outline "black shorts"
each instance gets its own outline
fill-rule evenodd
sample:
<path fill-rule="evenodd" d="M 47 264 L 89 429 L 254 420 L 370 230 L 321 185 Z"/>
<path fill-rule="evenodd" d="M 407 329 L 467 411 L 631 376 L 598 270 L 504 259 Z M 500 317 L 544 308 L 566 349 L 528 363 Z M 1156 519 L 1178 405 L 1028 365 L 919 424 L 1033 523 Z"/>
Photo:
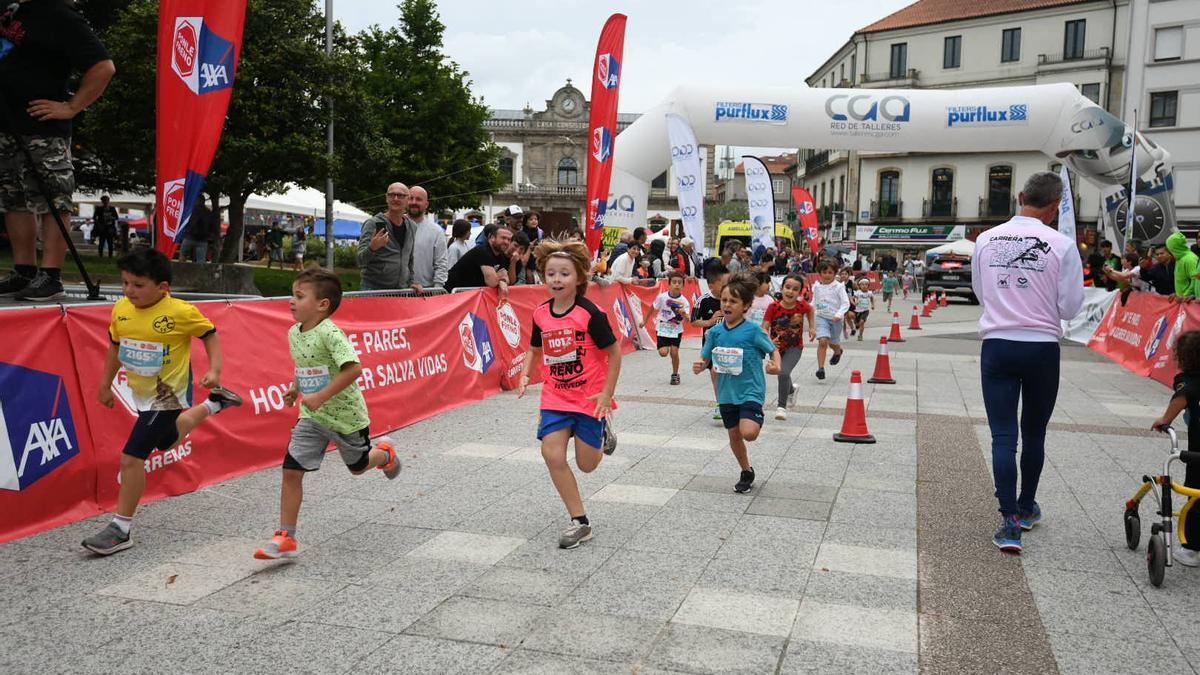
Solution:
<path fill-rule="evenodd" d="M 738 404 L 720 404 L 719 409 L 724 427 L 730 429 L 737 427 L 741 419 L 750 419 L 761 426 L 764 421 L 764 415 L 762 405 L 752 400 Z"/>
<path fill-rule="evenodd" d="M 184 411 L 177 409 L 173 410 L 145 411 L 139 412 L 137 421 L 134 426 L 123 450 L 123 454 L 144 460 L 156 449 L 164 451 L 174 446 L 179 439 L 175 421 Z"/>
<path fill-rule="evenodd" d="M 855 312 L 855 319 L 856 323 L 861 323 L 866 321 L 870 313 L 870 310 L 864 310 L 866 311 Z"/>
<path fill-rule="evenodd" d="M 681 345 L 682 336 L 670 337 L 660 336 L 656 338 L 657 349 L 662 349 L 668 347 L 680 347 Z"/>

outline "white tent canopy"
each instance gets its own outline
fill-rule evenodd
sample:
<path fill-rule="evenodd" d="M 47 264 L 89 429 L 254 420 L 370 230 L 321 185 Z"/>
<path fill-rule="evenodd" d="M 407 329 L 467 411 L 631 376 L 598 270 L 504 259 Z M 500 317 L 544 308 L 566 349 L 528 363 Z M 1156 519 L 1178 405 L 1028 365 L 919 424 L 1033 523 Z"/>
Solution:
<path fill-rule="evenodd" d="M 973 256 L 975 251 L 975 243 L 966 239 L 962 239 L 937 246 L 926 251 L 927 256 L 951 254 L 969 257 Z"/>
<path fill-rule="evenodd" d="M 325 196 L 322 192 L 313 188 L 303 187 L 293 184 L 287 184 L 285 192 L 273 195 L 251 194 L 245 204 L 245 208 L 319 218 L 323 218 L 325 211 Z M 334 200 L 334 220 L 366 221 L 371 215 L 348 203 Z M 147 209 L 154 199 L 153 195 L 141 195 L 125 193 L 113 193 L 112 200 L 113 204 L 128 205 L 144 205 Z M 85 193 L 79 192 L 74 195 L 75 201 L 80 204 L 94 205 L 99 203 L 101 193 Z M 222 199 L 222 207 L 228 204 L 228 199 Z"/>

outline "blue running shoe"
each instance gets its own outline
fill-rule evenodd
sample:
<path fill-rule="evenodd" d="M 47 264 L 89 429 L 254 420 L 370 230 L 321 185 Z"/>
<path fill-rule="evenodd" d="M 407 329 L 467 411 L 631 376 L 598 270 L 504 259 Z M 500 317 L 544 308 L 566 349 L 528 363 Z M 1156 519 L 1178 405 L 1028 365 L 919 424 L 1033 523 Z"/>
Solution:
<path fill-rule="evenodd" d="M 1039 505 L 1035 502 L 1031 511 L 1020 511 L 1019 516 L 1020 526 L 1022 530 L 1029 531 L 1042 520 L 1042 513 Z"/>
<path fill-rule="evenodd" d="M 1004 518 L 1002 525 L 998 531 L 993 535 L 992 540 L 995 545 L 1003 551 L 1017 553 L 1022 552 L 1021 535 L 1022 531 L 1019 517 L 1015 515 L 1011 515 Z"/>

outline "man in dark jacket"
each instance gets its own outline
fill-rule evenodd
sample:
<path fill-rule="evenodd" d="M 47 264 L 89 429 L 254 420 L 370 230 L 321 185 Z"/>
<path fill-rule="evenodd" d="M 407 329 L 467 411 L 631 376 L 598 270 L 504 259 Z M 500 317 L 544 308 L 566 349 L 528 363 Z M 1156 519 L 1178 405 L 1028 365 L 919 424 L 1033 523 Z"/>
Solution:
<path fill-rule="evenodd" d="M 1150 256 L 1153 261 L 1152 265 L 1142 271 L 1141 278 L 1153 288 L 1154 292 L 1161 295 L 1170 296 L 1174 291 L 1174 270 L 1175 260 L 1165 246 L 1158 246 L 1153 249 Z"/>

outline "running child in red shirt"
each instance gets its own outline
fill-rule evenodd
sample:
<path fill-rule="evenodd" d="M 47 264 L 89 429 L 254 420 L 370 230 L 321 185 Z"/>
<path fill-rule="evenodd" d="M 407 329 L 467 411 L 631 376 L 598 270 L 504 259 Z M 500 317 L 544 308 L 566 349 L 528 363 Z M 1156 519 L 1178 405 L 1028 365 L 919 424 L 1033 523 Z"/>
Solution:
<path fill-rule="evenodd" d="M 781 290 L 781 299 L 774 302 L 767 309 L 762 325 L 774 343 L 780 355 L 781 367 L 778 377 L 778 404 L 774 419 L 786 420 L 788 403 L 795 389 L 790 375 L 802 356 L 804 323 L 807 318 L 809 341 L 815 340 L 815 313 L 811 304 L 802 298 L 804 287 L 803 277 L 789 274 L 784 280 Z"/>
<path fill-rule="evenodd" d="M 617 441 L 608 418 L 615 405 L 612 400 L 620 370 L 621 351 L 605 313 L 585 297 L 591 256 L 583 242 L 546 239 L 538 246 L 535 253 L 540 275 L 552 298 L 535 309 L 529 350 L 519 379 L 518 396 L 523 396 L 529 383 L 529 369 L 533 363 L 540 362 L 543 383 L 537 437 L 542 443 L 542 454 L 553 482 L 571 517 L 571 525 L 561 534 L 559 548 L 572 549 L 593 536 L 576 480 L 567 460 L 567 444 L 574 435 L 576 464 L 581 471 L 589 473 L 597 468 L 604 454 L 613 454 Z"/>

